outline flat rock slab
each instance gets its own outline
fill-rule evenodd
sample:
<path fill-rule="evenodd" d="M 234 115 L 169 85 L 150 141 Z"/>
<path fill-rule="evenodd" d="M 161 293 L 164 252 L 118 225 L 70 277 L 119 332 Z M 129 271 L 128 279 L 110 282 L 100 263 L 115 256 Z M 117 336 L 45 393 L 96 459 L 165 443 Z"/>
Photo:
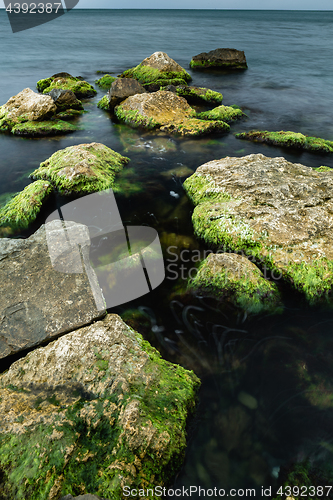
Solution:
<path fill-rule="evenodd" d="M 246 255 L 252 256 L 273 272 L 272 277 L 278 279 L 282 277 L 303 293 L 311 302 L 323 297 L 330 298 L 333 281 L 333 173 L 316 171 L 303 165 L 292 163 L 281 157 L 269 158 L 261 154 L 253 154 L 241 158 L 229 157 L 209 162 L 199 167 L 194 175 L 188 178 L 183 185 L 196 206 L 192 219 L 196 234 L 211 245 L 226 247 L 234 251 L 244 251 Z"/>
<path fill-rule="evenodd" d="M 236 49 L 224 48 L 218 48 L 207 53 L 205 52 L 199 54 L 193 57 L 190 63 L 191 67 L 196 69 L 205 68 L 228 70 L 246 69 L 247 67 L 246 57 L 245 56 L 244 51 L 240 51 Z"/>
<path fill-rule="evenodd" d="M 116 315 L 110 314 L 102 320 L 63 336 L 45 347 L 37 349 L 12 364 L 8 371 L 0 376 L 0 447 L 1 493 L 4 498 L 27 500 L 57 500 L 65 495 L 92 494 L 115 500 L 124 499 L 123 488 L 150 488 L 171 483 L 181 466 L 186 446 L 186 421 L 195 405 L 199 381 L 193 372 L 163 360 L 155 349 Z M 82 500 L 95 498 L 82 496 Z"/>
<path fill-rule="evenodd" d="M 45 226 L 42 226 L 38 231 L 27 239 L 14 239 L 4 238 L 0 239 L 0 278 L 1 284 L 0 307 L 0 359 L 10 355 L 37 345 L 58 335 L 72 330 L 89 323 L 105 314 L 102 295 L 93 270 L 85 265 L 85 271 L 76 269 L 76 273 L 63 273 L 55 270 L 52 266 L 46 238 Z M 49 235 L 53 235 L 55 245 L 57 240 L 59 221 L 53 221 L 48 228 Z M 82 232 L 86 231 L 85 226 L 72 223 L 66 223 Z M 100 309 L 96 308 L 95 296 L 100 299 L 99 305 Z"/>

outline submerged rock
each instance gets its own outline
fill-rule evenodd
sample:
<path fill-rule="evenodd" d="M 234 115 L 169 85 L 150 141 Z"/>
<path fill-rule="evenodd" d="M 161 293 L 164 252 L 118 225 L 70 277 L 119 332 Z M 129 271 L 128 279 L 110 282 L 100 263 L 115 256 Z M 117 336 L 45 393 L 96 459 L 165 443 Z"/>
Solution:
<path fill-rule="evenodd" d="M 146 58 L 137 66 L 127 70 L 120 76 L 127 78 L 133 78 L 139 81 L 140 83 L 148 85 L 154 83 L 160 85 L 171 85 L 186 84 L 186 82 L 191 80 L 191 76 L 177 63 L 164 52 L 154 52 L 151 56 Z"/>
<path fill-rule="evenodd" d="M 109 89 L 110 88 L 112 83 L 116 80 L 116 77 L 112 77 L 110 74 L 105 74 L 105 75 L 97 80 L 95 80 L 95 83 L 100 87 L 105 89 Z"/>
<path fill-rule="evenodd" d="M 222 246 L 236 252 L 241 251 L 257 260 L 271 272 L 272 277 L 277 279 L 281 277 L 289 282 L 312 302 L 325 297 L 330 299 L 333 279 L 333 172 L 319 172 L 300 164 L 293 164 L 282 158 L 268 158 L 261 154 L 254 154 L 239 158 L 226 158 L 209 162 L 199 167 L 194 175 L 185 180 L 184 186 L 190 198 L 196 206 L 192 218 L 196 235 L 212 246 Z"/>
<path fill-rule="evenodd" d="M 220 120 L 224 122 L 229 123 L 245 116 L 245 115 L 238 106 L 227 106 L 221 105 L 211 110 L 199 113 L 197 113 L 197 117 L 201 119 L 210 120 Z"/>
<path fill-rule="evenodd" d="M 197 275 L 189 282 L 189 287 L 203 295 L 214 296 L 224 302 L 228 302 L 245 312 L 254 314 L 266 311 L 275 311 L 279 305 L 279 294 L 275 283 L 270 282 L 264 278 L 263 274 L 256 265 L 251 262 L 245 257 L 241 255 L 229 253 L 223 253 L 221 254 L 209 254 L 199 267 Z"/>
<path fill-rule="evenodd" d="M 52 267 L 44 224 L 36 233 L 26 239 L 16 239 L 0 238 L 0 277 L 2 289 L 0 296 L 0 359 L 4 357 L 39 344 L 56 336 L 89 323 L 105 314 L 103 297 L 94 272 L 89 263 L 89 235 L 85 226 L 71 222 L 66 223 L 67 231 L 72 243 L 68 247 L 68 241 L 63 239 L 63 229 L 60 221 L 53 221 L 47 225 L 48 240 L 53 242 L 59 250 L 63 248 L 68 256 L 68 273 L 57 271 Z M 87 248 L 88 256 L 83 251 L 84 257 L 85 269 L 73 267 L 75 263 L 72 258 L 76 255 L 71 245 L 75 245 L 75 241 L 79 241 L 83 248 Z M 83 241 L 88 242 L 84 246 Z M 95 300 L 99 305 L 98 309 Z"/>
<path fill-rule="evenodd" d="M 115 108 L 115 113 L 118 118 L 131 126 L 152 129 L 156 128 L 165 132 L 174 133 L 186 136 L 197 136 L 206 134 L 215 131 L 226 130 L 227 125 L 217 121 L 206 121 L 195 118 L 196 114 L 184 98 L 177 96 L 175 93 L 166 91 L 160 91 L 148 94 L 142 94 L 129 97 L 120 105 Z"/>
<path fill-rule="evenodd" d="M 266 143 L 271 145 L 306 150 L 310 151 L 314 153 L 318 152 L 323 153 L 333 153 L 333 141 L 325 140 L 320 138 L 307 136 L 302 134 L 289 131 L 282 131 L 274 132 L 253 130 L 248 132 L 236 134 L 236 138 L 250 140 L 254 142 L 259 142 Z"/>
<path fill-rule="evenodd" d="M 17 228 L 22 229 L 26 228 L 35 220 L 41 209 L 43 203 L 53 190 L 53 188 L 50 183 L 46 181 L 39 180 L 29 185 L 20 193 L 11 199 L 4 207 L 0 208 L 0 226 L 8 226 L 15 229 Z"/>
<path fill-rule="evenodd" d="M 163 360 L 155 349 L 116 315 L 110 314 L 103 320 L 61 337 L 44 348 L 38 349 L 12 364 L 9 370 L 0 377 L 0 459 L 2 491 L 6 498 L 37 500 L 44 498 L 56 500 L 62 496 L 89 492 L 106 498 L 123 499 L 123 488 L 152 488 L 166 485 L 173 480 L 183 461 L 186 444 L 186 422 L 189 414 L 194 408 L 199 381 L 194 373 Z"/>
<path fill-rule="evenodd" d="M 45 161 L 41 163 L 39 168 L 34 171 L 30 176 L 34 179 L 48 180 L 61 194 L 86 194 L 104 190 L 112 187 L 115 179 L 115 174 L 121 170 L 130 160 L 102 144 L 98 143 L 91 143 L 72 146 L 58 151 Z"/>
<path fill-rule="evenodd" d="M 223 95 L 219 92 L 213 91 L 207 88 L 200 87 L 180 85 L 176 87 L 176 91 L 177 95 L 183 97 L 191 104 L 201 103 L 208 104 L 221 104 L 223 99 Z"/>
<path fill-rule="evenodd" d="M 138 94 L 146 93 L 145 89 L 137 80 L 129 78 L 117 78 L 112 84 L 108 94 L 109 109 L 113 110 L 115 106 L 119 104 L 123 101 L 128 97 Z"/>
<path fill-rule="evenodd" d="M 41 95 L 34 92 L 30 89 L 26 88 L 18 94 L 10 98 L 7 103 L 0 107 L 0 131 L 10 131 L 15 135 L 20 135 L 32 137 L 56 135 L 72 132 L 79 129 L 79 127 L 54 118 L 58 108 L 51 96 Z"/>
<path fill-rule="evenodd" d="M 36 85 L 39 92 L 41 92 L 45 94 L 49 93 L 52 89 L 56 89 L 71 90 L 75 94 L 78 99 L 96 96 L 97 93 L 93 86 L 87 82 L 79 78 L 74 77 L 67 73 L 58 73 L 48 78 L 39 80 Z"/>
<path fill-rule="evenodd" d="M 245 56 L 244 51 L 240 51 L 235 49 L 225 48 L 218 48 L 207 53 L 203 52 L 193 57 L 190 63 L 191 68 L 200 69 L 204 68 L 217 69 L 224 69 L 231 70 L 246 69 L 247 67 L 246 57 Z"/>

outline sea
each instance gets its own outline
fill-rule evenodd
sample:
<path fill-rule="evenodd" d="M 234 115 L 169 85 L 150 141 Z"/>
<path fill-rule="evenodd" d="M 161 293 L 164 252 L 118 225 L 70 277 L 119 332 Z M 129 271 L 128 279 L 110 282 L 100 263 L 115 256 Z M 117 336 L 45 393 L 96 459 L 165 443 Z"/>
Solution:
<path fill-rule="evenodd" d="M 333 59 L 332 55 L 333 11 L 213 10 L 73 10 L 51 22 L 13 34 L 5 10 L 0 10 L 0 104 L 27 87 L 35 89 L 38 80 L 62 71 L 81 77 L 93 84 L 103 73 L 118 74 L 136 65 L 156 51 L 166 52 L 192 75 L 194 84 L 223 93 L 223 105 L 240 105 L 247 117 L 233 124 L 229 133 L 193 139 L 142 131 L 115 122 L 109 114 L 95 106 L 106 92 L 95 85 L 97 96 L 83 101 L 87 112 L 77 120 L 83 129 L 67 136 L 29 139 L 0 134 L 0 205 L 30 183 L 29 174 L 57 150 L 81 143 L 100 142 L 132 159 L 118 176 L 119 189 L 115 195 L 124 224 L 149 226 L 157 229 L 164 253 L 166 276 L 162 284 L 151 293 L 109 311 L 118 313 L 158 349 L 164 358 L 196 372 L 202 382 L 196 411 L 188 425 L 188 445 L 183 464 L 168 488 L 180 491 L 184 499 L 191 489 L 191 498 L 202 498 L 198 487 L 204 488 L 208 496 L 249 496 L 248 489 L 258 497 L 275 497 L 284 472 L 298 464 L 306 462 L 324 476 L 333 468 L 333 312 L 325 307 L 309 307 L 300 295 L 281 282 L 277 282 L 283 297 L 283 313 L 250 316 L 186 291 L 187 279 L 195 274 L 198 262 L 209 248 L 193 234 L 191 219 L 193 208 L 183 189 L 183 181 L 205 162 L 227 156 L 241 157 L 255 152 L 271 157 L 282 157 L 311 168 L 323 165 L 333 167 L 333 155 L 318 155 L 238 140 L 235 133 L 248 130 L 289 130 L 333 141 Z M 249 68 L 241 72 L 193 71 L 188 67 L 192 56 L 221 47 L 244 50 Z M 67 202 L 66 198 L 58 196 L 49 203 L 29 230 L 11 235 L 16 238 L 25 238 L 34 232 L 55 208 Z"/>

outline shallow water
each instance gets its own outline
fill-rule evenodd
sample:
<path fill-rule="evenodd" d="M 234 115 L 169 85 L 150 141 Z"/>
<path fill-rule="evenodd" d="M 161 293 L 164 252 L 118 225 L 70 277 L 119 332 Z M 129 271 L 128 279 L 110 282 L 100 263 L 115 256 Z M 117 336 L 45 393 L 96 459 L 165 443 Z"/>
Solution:
<path fill-rule="evenodd" d="M 183 191 L 182 183 L 199 165 L 213 159 L 260 152 L 271 157 L 281 156 L 309 167 L 324 165 L 333 166 L 332 156 L 319 156 L 236 140 L 234 133 L 255 128 L 271 130 L 292 130 L 333 140 L 332 108 L 333 84 L 332 77 L 333 63 L 329 42 L 332 38 L 333 12 L 217 11 L 89 11 L 74 10 L 51 23 L 13 35 L 4 11 L 0 11 L 0 45 L 7 48 L 2 51 L 0 69 L 0 104 L 26 87 L 34 88 L 38 80 L 60 71 L 80 75 L 92 83 L 98 78 L 97 69 L 118 74 L 157 50 L 165 51 L 187 69 L 192 55 L 221 46 L 245 50 L 249 68 L 246 72 L 227 74 L 191 72 L 193 83 L 223 92 L 225 105 L 238 104 L 244 108 L 248 118 L 233 125 L 230 134 L 199 139 L 184 139 L 134 130 L 112 121 L 107 113 L 98 109 L 96 104 L 106 91 L 98 90 L 98 95 L 84 103 L 87 113 L 78 119 L 84 130 L 62 137 L 46 139 L 29 139 L 0 135 L 0 204 L 11 193 L 19 191 L 29 184 L 28 174 L 58 149 L 84 142 L 101 142 L 132 159 L 118 178 L 119 190 L 116 197 L 123 222 L 129 225 L 148 225 L 157 229 L 163 247 L 166 266 L 166 279 L 155 292 L 111 311 L 120 313 L 160 350 L 165 358 L 194 370 L 202 380 L 198 410 L 189 430 L 190 439 L 184 466 L 175 480 L 175 487 L 195 485 L 207 488 L 256 488 L 259 497 L 261 486 L 276 486 L 279 468 L 290 461 L 300 461 L 306 458 L 321 468 L 332 464 L 333 443 L 332 350 L 333 317 L 330 311 L 309 307 L 285 285 L 278 283 L 284 298 L 283 315 L 249 318 L 209 301 L 185 293 L 186 278 L 194 272 L 199 251 L 203 254 L 207 248 L 194 237 L 191 222 L 192 208 Z M 47 214 L 68 200 L 54 196 L 31 229 L 14 236 L 25 237 L 43 223 Z"/>

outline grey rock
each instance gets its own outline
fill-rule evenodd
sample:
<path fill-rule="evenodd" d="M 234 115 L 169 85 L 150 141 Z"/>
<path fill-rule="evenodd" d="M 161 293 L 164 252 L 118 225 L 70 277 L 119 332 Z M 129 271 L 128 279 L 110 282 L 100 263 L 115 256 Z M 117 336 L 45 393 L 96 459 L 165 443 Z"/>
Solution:
<path fill-rule="evenodd" d="M 145 89 L 137 80 L 129 78 L 119 78 L 113 82 L 109 91 L 108 90 L 109 106 L 111 110 L 117 105 L 123 101 L 128 97 L 138 94 L 146 93 Z"/>
<path fill-rule="evenodd" d="M 246 57 L 245 56 L 244 51 L 240 51 L 235 49 L 225 48 L 218 48 L 207 53 L 205 52 L 199 54 L 193 57 L 191 61 L 190 66 L 197 69 L 203 68 L 220 69 L 246 69 L 247 67 Z"/>
<path fill-rule="evenodd" d="M 52 89 L 47 95 L 51 96 L 57 107 L 57 111 L 62 111 L 67 109 L 71 109 L 82 110 L 83 108 L 81 101 L 77 98 L 73 91 L 66 89 Z"/>
<path fill-rule="evenodd" d="M 105 314 L 102 293 L 97 282 L 96 276 L 85 254 L 85 267 L 75 269 L 73 275 L 73 267 L 76 263 L 78 252 L 78 247 L 75 243 L 75 238 L 86 239 L 80 237 L 88 231 L 86 227 L 72 222 L 66 223 L 68 234 L 73 234 L 72 247 L 64 240 L 62 228 L 58 228 L 60 221 L 52 221 L 48 226 L 48 233 L 50 240 L 59 248 L 67 244 L 67 250 L 64 254 L 69 273 L 57 271 L 52 265 L 44 225 L 37 232 L 25 240 L 4 238 L 0 239 L 0 278 L 2 289 L 0 299 L 0 359 L 4 357 L 39 344 L 61 334 L 72 330 L 89 323 Z M 89 249 L 87 245 L 82 247 L 83 254 Z M 96 308 L 96 297 L 101 310 Z"/>

